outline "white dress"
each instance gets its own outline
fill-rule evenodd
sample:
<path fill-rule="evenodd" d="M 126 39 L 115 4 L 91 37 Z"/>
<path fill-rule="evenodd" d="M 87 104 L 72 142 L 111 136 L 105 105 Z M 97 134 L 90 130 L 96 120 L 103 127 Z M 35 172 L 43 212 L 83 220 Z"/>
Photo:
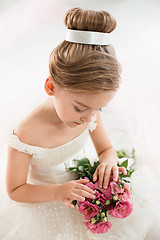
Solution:
<path fill-rule="evenodd" d="M 153 179 L 147 167 L 143 167 L 142 169 L 136 171 L 132 178 L 132 183 L 134 190 L 133 201 L 134 209 L 131 215 L 125 219 L 115 219 L 109 216 L 109 219 L 112 224 L 112 228 L 105 234 L 94 234 L 87 230 L 83 222 L 84 220 L 83 215 L 77 211 L 77 206 L 71 209 L 64 205 L 62 202 L 56 201 L 40 203 L 21 203 L 11 200 L 8 196 L 5 190 L 0 193 L 0 240 L 90 240 L 143 240 L 141 239 L 154 240 L 159 239 L 155 233 L 155 229 L 151 232 L 155 225 L 155 219 L 159 219 L 159 215 L 158 212 L 160 208 L 158 204 L 159 200 L 153 185 Z M 31 184 L 40 185 L 44 185 L 62 183 L 72 180 L 76 177 L 72 173 L 67 171 L 68 167 L 73 166 L 73 159 L 79 159 L 85 156 L 85 147 L 89 134 L 89 130 L 94 130 L 96 126 L 95 120 L 94 118 L 90 124 L 89 122 L 87 129 L 77 137 L 71 141 L 61 146 L 54 148 L 43 148 L 26 144 L 20 141 L 17 136 L 13 134 L 13 128 L 9 133 L 8 142 L 9 146 L 18 150 L 32 155 L 32 160 L 29 169 L 28 178 L 27 182 Z M 145 190 L 149 186 L 149 192 Z"/>

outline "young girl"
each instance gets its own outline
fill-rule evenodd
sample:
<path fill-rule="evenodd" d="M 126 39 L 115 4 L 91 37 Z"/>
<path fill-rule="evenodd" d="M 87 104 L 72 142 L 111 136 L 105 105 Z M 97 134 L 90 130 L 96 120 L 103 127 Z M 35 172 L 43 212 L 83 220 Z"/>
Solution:
<path fill-rule="evenodd" d="M 107 43 L 107 34 L 113 31 L 116 26 L 116 21 L 108 12 L 83 10 L 78 8 L 70 9 L 66 14 L 64 20 L 68 31 L 64 41 L 57 46 L 50 55 L 49 64 L 49 69 L 50 73 L 45 82 L 45 89 L 47 96 L 46 101 L 36 108 L 21 122 L 10 131 L 8 141 L 8 160 L 6 176 L 6 186 L 9 199 L 4 194 L 1 199 L 1 212 L 0 239 L 7 240 L 65 240 L 112 239 L 144 239 L 146 230 L 148 229 L 149 225 L 147 206 L 142 205 L 143 219 L 141 215 L 136 218 L 137 211 L 130 217 L 124 220 L 115 221 L 111 230 L 105 235 L 90 234 L 83 223 L 83 217 L 72 203 L 73 200 L 84 201 L 86 197 L 93 199 L 95 198 L 95 193 L 85 185 L 89 181 L 84 179 L 76 180 L 74 176 L 66 169 L 73 165 L 73 159 L 79 159 L 85 156 L 85 146 L 88 136 L 90 135 L 96 150 L 100 163 L 94 175 L 94 181 L 99 180 L 99 187 L 107 188 L 111 173 L 113 173 L 113 179 L 116 181 L 120 172 L 126 173 L 123 167 L 117 168 L 117 156 L 116 152 L 113 148 L 103 126 L 99 110 L 108 104 L 114 96 L 119 86 L 120 78 L 120 68 L 113 47 Z M 143 230 L 135 221 L 133 225 L 133 218 L 148 224 Z"/>

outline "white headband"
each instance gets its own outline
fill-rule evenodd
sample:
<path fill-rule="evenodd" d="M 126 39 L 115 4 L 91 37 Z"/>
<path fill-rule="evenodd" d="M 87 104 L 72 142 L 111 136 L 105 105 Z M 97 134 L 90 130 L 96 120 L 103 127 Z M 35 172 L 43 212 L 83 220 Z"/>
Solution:
<path fill-rule="evenodd" d="M 83 31 L 75 30 L 67 29 L 66 34 L 65 40 L 69 42 L 80 43 L 84 44 L 99 45 L 109 45 L 108 36 L 110 34 L 101 32 Z"/>

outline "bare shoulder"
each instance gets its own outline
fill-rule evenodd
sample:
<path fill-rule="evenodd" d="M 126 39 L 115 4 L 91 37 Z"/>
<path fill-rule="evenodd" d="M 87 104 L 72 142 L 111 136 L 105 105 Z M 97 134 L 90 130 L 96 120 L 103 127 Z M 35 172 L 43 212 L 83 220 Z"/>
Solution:
<path fill-rule="evenodd" d="M 46 111 L 43 106 L 39 106 L 35 109 L 26 117 L 22 120 L 14 131 L 14 134 L 18 137 L 20 141 L 26 144 L 33 146 L 45 148 L 49 148 L 55 145 L 53 140 L 55 133 L 55 128 L 53 124 L 48 120 L 48 115 Z"/>
<path fill-rule="evenodd" d="M 43 104 L 36 109 L 20 123 L 14 131 L 14 134 L 18 137 L 20 141 L 29 145 L 35 146 L 43 148 L 54 148 L 63 145 L 68 142 L 72 140 L 78 136 L 85 130 L 85 126 L 79 126 L 76 128 L 72 128 L 65 126 L 60 126 L 62 127 L 57 126 L 57 115 L 54 109 L 50 107 L 50 103 L 46 102 L 48 103 L 43 105 Z"/>
<path fill-rule="evenodd" d="M 25 143 L 29 145 L 34 145 L 36 143 L 36 139 L 38 139 L 38 129 L 41 129 L 41 124 L 40 117 L 35 110 L 34 110 L 22 120 L 16 128 L 15 130 L 14 128 L 14 134 L 18 137 L 20 141 Z"/>

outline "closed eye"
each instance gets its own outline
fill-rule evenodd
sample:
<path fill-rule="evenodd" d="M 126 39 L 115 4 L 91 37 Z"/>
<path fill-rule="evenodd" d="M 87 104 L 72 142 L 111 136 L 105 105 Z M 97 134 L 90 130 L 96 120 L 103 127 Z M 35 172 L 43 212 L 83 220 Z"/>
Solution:
<path fill-rule="evenodd" d="M 81 110 L 75 106 L 74 107 L 77 113 L 78 112 L 82 112 L 86 109 L 82 110 Z"/>

